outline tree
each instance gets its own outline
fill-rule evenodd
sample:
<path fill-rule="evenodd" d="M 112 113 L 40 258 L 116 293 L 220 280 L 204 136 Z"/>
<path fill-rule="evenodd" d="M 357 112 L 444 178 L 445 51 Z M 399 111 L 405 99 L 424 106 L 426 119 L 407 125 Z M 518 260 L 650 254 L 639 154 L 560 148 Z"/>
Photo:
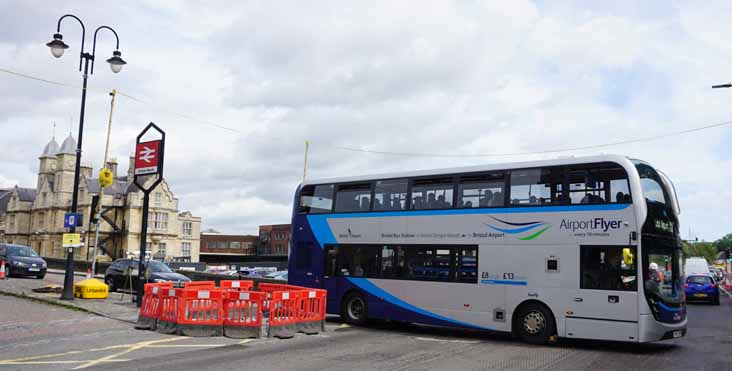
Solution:
<path fill-rule="evenodd" d="M 730 233 L 715 242 L 716 249 L 720 252 L 725 251 L 732 250 L 732 233 Z"/>
<path fill-rule="evenodd" d="M 715 262 L 717 255 L 717 250 L 714 243 L 707 242 L 693 243 L 694 244 L 683 242 L 683 253 L 685 258 L 692 257 L 701 257 L 706 258 L 708 262 Z"/>

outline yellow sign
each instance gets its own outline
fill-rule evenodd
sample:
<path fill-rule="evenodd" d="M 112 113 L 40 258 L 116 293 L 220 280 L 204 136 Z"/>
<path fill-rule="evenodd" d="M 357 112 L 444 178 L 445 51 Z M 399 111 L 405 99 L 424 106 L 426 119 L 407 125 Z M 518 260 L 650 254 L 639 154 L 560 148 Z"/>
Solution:
<path fill-rule="evenodd" d="M 632 252 L 630 248 L 623 248 L 622 252 L 624 264 L 628 266 L 632 266 L 633 264 L 634 257 Z"/>
<path fill-rule="evenodd" d="M 113 174 L 111 170 L 107 168 L 103 168 L 100 170 L 99 177 L 99 183 L 101 188 L 106 188 L 112 185 L 113 181 Z"/>
<path fill-rule="evenodd" d="M 106 299 L 108 296 L 108 286 L 100 281 L 95 279 L 86 279 L 74 284 L 73 288 L 74 290 L 74 296 L 78 298 L 89 299 Z"/>
<path fill-rule="evenodd" d="M 65 247 L 75 247 L 80 246 L 80 234 L 76 233 L 64 233 L 62 237 L 62 246 Z"/>

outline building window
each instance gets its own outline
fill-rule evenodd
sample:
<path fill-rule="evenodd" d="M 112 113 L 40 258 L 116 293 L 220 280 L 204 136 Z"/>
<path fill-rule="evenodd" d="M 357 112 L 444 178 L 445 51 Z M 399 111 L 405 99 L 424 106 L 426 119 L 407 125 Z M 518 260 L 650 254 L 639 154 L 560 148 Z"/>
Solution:
<path fill-rule="evenodd" d="M 240 249 L 241 247 L 241 242 L 237 241 L 234 241 L 230 242 L 230 248 L 233 249 Z"/>
<path fill-rule="evenodd" d="M 183 228 L 182 232 L 184 236 L 191 236 L 192 234 L 192 222 L 183 222 Z"/>
<path fill-rule="evenodd" d="M 191 256 L 191 243 L 189 242 L 182 242 L 181 247 L 181 256 Z"/>
<path fill-rule="evenodd" d="M 10 215 L 8 218 L 8 228 L 10 229 L 14 229 L 15 227 L 15 215 Z"/>
<path fill-rule="evenodd" d="M 222 249 L 226 249 L 228 246 L 228 242 L 226 241 L 218 241 L 217 244 L 217 248 Z"/>
<path fill-rule="evenodd" d="M 37 221 L 38 228 L 44 228 L 45 222 L 45 213 L 41 212 L 38 214 Z"/>
<path fill-rule="evenodd" d="M 154 213 L 153 214 L 153 227 L 154 229 L 163 230 L 167 230 L 168 226 L 168 214 L 163 212 L 156 212 Z"/>
<path fill-rule="evenodd" d="M 166 255 L 166 243 L 161 243 L 163 242 L 159 243 L 157 248 L 158 254 L 162 255 Z"/>
<path fill-rule="evenodd" d="M 161 192 L 156 192 L 155 194 L 154 201 L 154 205 L 157 206 L 161 206 L 162 204 L 162 196 Z"/>

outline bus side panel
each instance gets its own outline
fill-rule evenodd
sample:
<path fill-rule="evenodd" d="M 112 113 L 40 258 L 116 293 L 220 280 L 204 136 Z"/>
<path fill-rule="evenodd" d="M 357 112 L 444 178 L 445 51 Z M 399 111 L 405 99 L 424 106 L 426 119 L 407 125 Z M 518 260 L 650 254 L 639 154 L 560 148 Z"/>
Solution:
<path fill-rule="evenodd" d="M 292 233 L 289 260 L 288 263 L 288 283 L 300 286 L 316 288 L 326 288 L 322 280 L 324 259 L 323 254 L 323 246 L 320 246 L 314 235 L 305 215 L 294 214 L 292 220 Z M 298 262 L 298 259 L 302 259 L 306 261 Z"/>

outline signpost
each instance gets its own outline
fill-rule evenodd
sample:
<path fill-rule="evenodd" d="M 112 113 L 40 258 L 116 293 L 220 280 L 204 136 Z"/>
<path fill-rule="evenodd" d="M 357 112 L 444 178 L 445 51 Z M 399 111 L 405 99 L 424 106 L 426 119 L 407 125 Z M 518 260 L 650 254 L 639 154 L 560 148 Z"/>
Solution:
<path fill-rule="evenodd" d="M 66 213 L 64 216 L 64 228 L 74 228 L 81 225 L 80 224 L 81 222 L 79 213 Z"/>
<path fill-rule="evenodd" d="M 149 199 L 149 194 L 163 179 L 164 150 L 165 140 L 165 132 L 153 123 L 151 121 L 137 137 L 135 156 L 134 184 L 143 192 L 144 196 L 143 201 L 142 220 L 140 238 L 140 249 L 136 290 L 136 305 L 140 308 L 144 289 L 144 258 L 146 254 L 147 227 L 148 221 Z M 160 139 L 143 142 L 140 141 L 151 128 L 160 133 Z M 156 176 L 155 181 L 146 186 L 143 177 L 148 177 L 150 176 Z"/>

